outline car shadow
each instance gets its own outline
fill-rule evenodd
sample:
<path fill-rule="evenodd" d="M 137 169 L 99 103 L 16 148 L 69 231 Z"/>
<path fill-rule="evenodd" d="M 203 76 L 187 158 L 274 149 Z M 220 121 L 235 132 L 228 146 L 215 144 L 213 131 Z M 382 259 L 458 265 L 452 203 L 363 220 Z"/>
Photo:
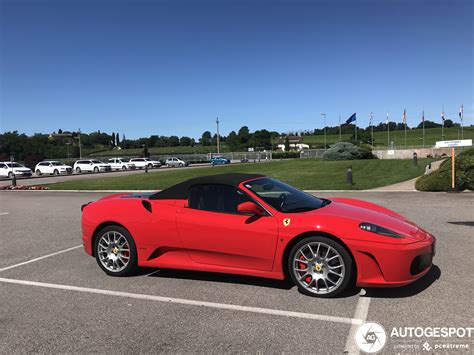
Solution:
<path fill-rule="evenodd" d="M 394 288 L 366 288 L 366 296 L 373 298 L 404 298 L 414 296 L 422 292 L 428 288 L 436 281 L 440 279 L 441 275 L 441 271 L 437 265 L 433 265 L 428 273 L 418 280 L 411 284 L 405 286 Z"/>
<path fill-rule="evenodd" d="M 295 286 L 290 281 L 284 280 L 278 280 L 255 277 L 251 276 L 227 274 L 183 270 L 171 269 L 154 269 L 155 273 L 149 268 L 146 273 L 150 277 L 174 279 L 191 280 L 213 282 L 239 284 L 257 286 L 288 290 Z"/>

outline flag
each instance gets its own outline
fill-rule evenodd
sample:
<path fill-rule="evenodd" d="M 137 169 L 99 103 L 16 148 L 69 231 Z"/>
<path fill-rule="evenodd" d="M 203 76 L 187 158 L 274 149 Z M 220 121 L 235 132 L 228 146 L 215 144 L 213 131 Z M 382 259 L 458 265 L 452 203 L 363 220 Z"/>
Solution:
<path fill-rule="evenodd" d="M 406 124 L 406 110 L 405 108 L 403 114 L 402 119 L 404 124 Z"/>
<path fill-rule="evenodd" d="M 459 112 L 459 116 L 462 122 L 463 118 L 463 105 L 461 105 L 460 108 Z"/>
<path fill-rule="evenodd" d="M 441 114 L 441 118 L 443 122 L 445 121 L 445 117 L 444 108 Z"/>
<path fill-rule="evenodd" d="M 423 124 L 425 119 L 424 118 L 424 109 L 422 112 L 422 122 Z"/>
<path fill-rule="evenodd" d="M 355 113 L 349 117 L 346 121 L 346 124 L 348 124 L 352 122 L 356 121 L 356 113 Z"/>
<path fill-rule="evenodd" d="M 372 126 L 373 118 L 373 113 L 372 112 L 370 113 L 369 126 Z"/>
<path fill-rule="evenodd" d="M 389 113 L 387 113 L 386 116 L 386 123 L 388 126 L 389 122 Z"/>

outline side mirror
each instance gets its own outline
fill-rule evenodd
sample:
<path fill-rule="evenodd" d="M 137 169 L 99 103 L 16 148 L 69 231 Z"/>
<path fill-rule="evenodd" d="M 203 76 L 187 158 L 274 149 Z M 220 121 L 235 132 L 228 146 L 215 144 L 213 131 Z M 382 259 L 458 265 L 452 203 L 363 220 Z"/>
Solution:
<path fill-rule="evenodd" d="M 259 206 L 252 202 L 243 202 L 237 206 L 237 211 L 242 213 L 246 213 L 258 216 L 263 216 L 264 212 L 263 211 Z"/>

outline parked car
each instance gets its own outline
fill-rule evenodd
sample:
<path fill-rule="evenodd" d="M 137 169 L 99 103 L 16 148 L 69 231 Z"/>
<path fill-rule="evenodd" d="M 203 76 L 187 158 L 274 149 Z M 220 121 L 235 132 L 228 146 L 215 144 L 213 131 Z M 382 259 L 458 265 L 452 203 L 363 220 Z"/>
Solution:
<path fill-rule="evenodd" d="M 78 173 L 87 172 L 96 172 L 94 173 L 111 171 L 112 169 L 110 165 L 99 160 L 92 159 L 90 160 L 79 160 L 75 162 L 74 167 L 74 171 Z"/>
<path fill-rule="evenodd" d="M 186 162 L 176 157 L 170 157 L 166 159 L 165 164 L 166 166 L 171 167 L 181 167 L 188 166 L 190 162 Z"/>
<path fill-rule="evenodd" d="M 44 174 L 60 175 L 61 174 L 71 174 L 73 170 L 71 166 L 65 165 L 58 161 L 44 161 L 39 163 L 38 163 L 34 169 L 37 176 L 40 176 Z"/>
<path fill-rule="evenodd" d="M 8 161 L 4 162 L 0 162 L 0 177 L 7 177 L 11 179 L 14 175 L 17 176 L 31 176 L 32 174 L 32 170 L 16 162 L 13 162 Z"/>
<path fill-rule="evenodd" d="M 149 158 L 132 158 L 129 162 L 135 164 L 136 168 L 141 169 L 145 169 L 143 168 L 148 167 L 148 169 L 161 167 L 161 162 L 153 160 Z"/>
<path fill-rule="evenodd" d="M 220 156 L 218 157 L 212 157 L 210 161 L 210 162 L 213 166 L 215 165 L 219 165 L 230 164 L 230 160 Z"/>
<path fill-rule="evenodd" d="M 118 158 L 112 158 L 108 160 L 108 164 L 111 166 L 112 170 L 132 170 L 136 169 L 136 165 L 133 163 L 128 160 L 130 159 Z"/>

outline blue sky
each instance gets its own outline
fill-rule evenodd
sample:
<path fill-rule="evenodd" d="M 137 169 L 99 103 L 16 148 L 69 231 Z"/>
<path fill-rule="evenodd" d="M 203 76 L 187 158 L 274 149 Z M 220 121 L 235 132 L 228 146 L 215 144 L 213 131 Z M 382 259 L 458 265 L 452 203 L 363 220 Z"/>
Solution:
<path fill-rule="evenodd" d="M 201 1 L 23 0 L 1 0 L 1 74 L 0 131 L 16 130 L 27 133 L 69 130 L 120 132 L 131 138 L 155 134 L 199 137 L 204 130 L 215 131 L 215 117 L 219 116 L 223 135 L 246 124 L 251 130 L 262 129 L 290 131 L 322 127 L 321 111 L 327 113 L 327 125 L 336 125 L 339 113 L 345 119 L 357 111 L 359 125 L 367 126 L 369 114 L 373 110 L 376 123 L 385 120 L 385 112 L 390 112 L 392 120 L 401 121 L 403 109 L 407 109 L 408 125 L 418 125 L 423 107 L 426 119 L 439 121 L 442 104 L 448 118 L 457 118 L 460 103 L 465 107 L 465 124 L 474 124 L 473 73 L 473 2 L 469 0 L 331 1 Z"/>

